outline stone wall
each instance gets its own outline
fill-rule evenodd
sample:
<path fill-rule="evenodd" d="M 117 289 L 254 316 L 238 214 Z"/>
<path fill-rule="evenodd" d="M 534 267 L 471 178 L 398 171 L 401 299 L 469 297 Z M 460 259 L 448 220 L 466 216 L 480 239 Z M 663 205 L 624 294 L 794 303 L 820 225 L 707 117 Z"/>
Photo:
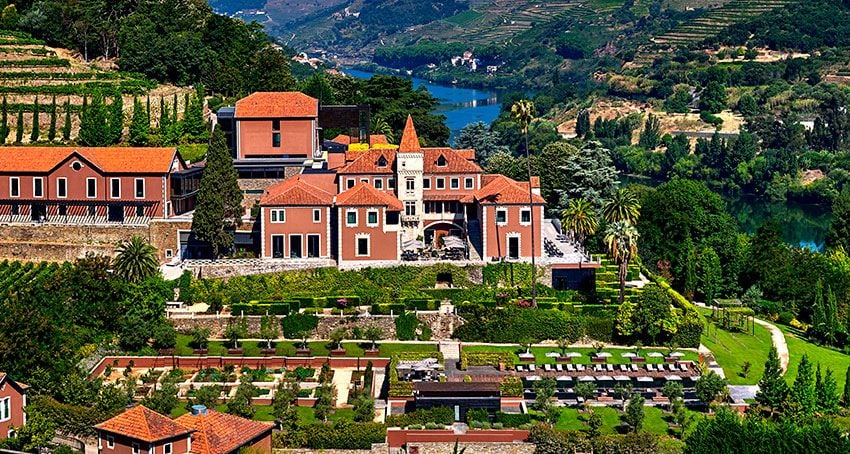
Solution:
<path fill-rule="evenodd" d="M 458 449 L 461 450 L 465 448 L 467 453 L 482 454 L 533 454 L 535 450 L 535 445 L 530 443 L 458 443 Z M 420 454 L 453 454 L 455 443 L 410 443 L 408 447 L 418 447 Z"/>
<path fill-rule="evenodd" d="M 216 261 L 204 260 L 192 260 L 186 262 L 186 266 L 196 277 L 201 276 L 205 279 L 210 278 L 219 278 L 224 279 L 235 276 L 276 273 L 287 271 L 319 268 L 336 266 L 336 261 L 325 259 L 272 260 L 256 259 L 236 259 L 234 260 L 220 260 Z"/>
<path fill-rule="evenodd" d="M 176 256 L 180 254 L 179 245 L 179 236 L 178 231 L 186 231 L 191 230 L 192 221 L 188 220 L 182 220 L 178 221 L 172 220 L 152 220 L 150 226 L 149 241 L 157 250 L 160 263 L 164 263 L 172 259 L 166 258 L 166 251 L 170 249 L 173 255 Z"/>

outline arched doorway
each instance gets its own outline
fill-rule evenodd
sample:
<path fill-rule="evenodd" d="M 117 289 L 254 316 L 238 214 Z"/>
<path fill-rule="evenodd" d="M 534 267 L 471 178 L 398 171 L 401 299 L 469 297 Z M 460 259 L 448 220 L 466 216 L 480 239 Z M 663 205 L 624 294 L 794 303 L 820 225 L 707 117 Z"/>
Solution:
<path fill-rule="evenodd" d="M 466 237 L 464 230 L 459 225 L 449 222 L 441 222 L 432 223 L 424 228 L 424 241 L 426 245 L 439 249 L 443 248 L 443 243 L 442 238 L 448 236 L 453 236 L 461 239 L 465 241 Z"/>

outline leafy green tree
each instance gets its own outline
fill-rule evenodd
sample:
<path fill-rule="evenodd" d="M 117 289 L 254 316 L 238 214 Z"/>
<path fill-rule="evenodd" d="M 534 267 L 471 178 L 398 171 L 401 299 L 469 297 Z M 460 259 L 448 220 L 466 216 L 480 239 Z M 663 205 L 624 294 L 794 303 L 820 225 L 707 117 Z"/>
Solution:
<path fill-rule="evenodd" d="M 260 325 L 260 337 L 266 340 L 267 344 L 266 348 L 271 350 L 272 346 L 271 344 L 273 340 L 278 338 L 280 334 L 280 326 L 276 317 L 268 315 L 261 316 Z"/>
<path fill-rule="evenodd" d="M 639 235 L 635 227 L 625 221 L 618 221 L 609 224 L 605 231 L 604 242 L 610 256 L 619 267 L 618 276 L 620 286 L 619 297 L 619 303 L 622 304 L 625 298 L 625 283 L 629 264 L 638 254 L 638 245 L 637 243 Z"/>
<path fill-rule="evenodd" d="M 656 284 L 649 284 L 644 287 L 637 302 L 632 319 L 635 334 L 641 335 L 655 346 L 658 340 L 660 334 L 671 335 L 676 332 L 678 321 L 675 313 L 671 308 L 672 301 L 668 292 Z"/>
<path fill-rule="evenodd" d="M 827 245 L 831 247 L 842 247 L 846 251 L 850 251 L 850 186 L 846 186 L 833 201 L 832 208 L 832 218 L 828 234 L 826 240 Z"/>
<path fill-rule="evenodd" d="M 557 385 L 555 379 L 551 377 L 547 377 L 535 382 L 533 387 L 535 392 L 535 409 L 544 413 L 552 406 L 552 399 L 556 392 L 556 387 Z"/>
<path fill-rule="evenodd" d="M 588 109 L 583 109 L 578 113 L 575 130 L 578 137 L 582 138 L 586 137 L 591 130 L 590 115 Z"/>
<path fill-rule="evenodd" d="M 787 384 L 782 376 L 782 372 L 777 350 L 775 346 L 771 345 L 765 365 L 764 373 L 759 382 L 759 390 L 756 394 L 755 398 L 758 403 L 764 407 L 770 409 L 771 413 L 783 407 L 789 393 L 789 389 Z"/>
<path fill-rule="evenodd" d="M 698 256 L 698 270 L 697 289 L 706 304 L 712 304 L 717 295 L 722 283 L 722 271 L 719 257 L 711 247 L 705 247 Z"/>
<path fill-rule="evenodd" d="M 68 142 L 70 141 L 71 132 L 72 130 L 71 111 L 71 107 L 70 100 L 66 100 L 64 107 L 64 119 L 62 131 L 62 135 L 63 141 Z"/>
<path fill-rule="evenodd" d="M 595 396 L 596 390 L 596 385 L 591 382 L 581 382 L 576 385 L 575 390 L 577 396 L 587 401 L 591 399 Z"/>
<path fill-rule="evenodd" d="M 243 376 L 239 385 L 233 397 L 229 398 L 226 404 L 226 412 L 230 414 L 249 419 L 252 419 L 256 410 L 252 403 L 257 391 L 257 387 L 250 380 Z"/>
<path fill-rule="evenodd" d="M 169 415 L 173 409 L 179 406 L 180 402 L 178 395 L 178 387 L 173 383 L 169 382 L 165 382 L 157 389 L 152 392 L 149 396 L 142 400 L 141 404 L 160 414 Z"/>
<path fill-rule="evenodd" d="M 53 439 L 59 426 L 57 422 L 40 411 L 28 405 L 26 423 L 23 427 L 15 428 L 15 436 L 7 439 L 0 445 L 8 449 L 21 450 L 25 452 L 41 452 L 43 448 L 48 448 L 52 446 Z"/>
<path fill-rule="evenodd" d="M 354 420 L 357 422 L 373 422 L 375 415 L 375 409 L 374 400 L 364 395 L 360 395 L 355 400 L 353 405 L 354 413 Z"/>
<path fill-rule="evenodd" d="M 298 90 L 306 94 L 319 100 L 320 104 L 327 104 L 331 105 L 337 103 L 334 91 L 322 73 L 317 72 L 310 77 L 303 80 L 298 86 Z"/>
<path fill-rule="evenodd" d="M 690 152 L 690 143 L 687 137 L 683 134 L 678 134 L 666 142 L 666 150 L 664 156 L 663 167 L 662 171 L 666 174 L 670 174 L 676 164 L 682 159 L 688 156 Z"/>
<path fill-rule="evenodd" d="M 715 81 L 710 81 L 700 95 L 700 109 L 713 114 L 719 113 L 726 108 L 727 103 L 726 88 L 722 83 Z"/>
<path fill-rule="evenodd" d="M 364 339 L 371 341 L 371 350 L 376 350 L 377 346 L 376 342 L 384 338 L 383 332 L 379 326 L 375 325 L 371 325 L 364 331 Z"/>
<path fill-rule="evenodd" d="M 633 432 L 638 432 L 641 430 L 645 416 L 644 406 L 645 398 L 638 394 L 631 397 L 625 411 L 624 419 L 625 421 Z"/>
<path fill-rule="evenodd" d="M 186 410 L 191 410 L 191 407 L 195 405 L 202 405 L 208 408 L 215 408 L 221 394 L 221 386 L 212 384 L 214 385 L 205 385 L 195 389 L 194 392 L 194 396 L 188 398 L 186 405 Z"/>
<path fill-rule="evenodd" d="M 598 410 L 593 409 L 588 417 L 587 421 L 588 427 L 588 437 L 595 439 L 601 435 L 601 429 L 604 423 L 602 416 Z"/>
<path fill-rule="evenodd" d="M 93 96 L 90 104 L 84 108 L 82 112 L 80 129 L 78 139 L 82 145 L 86 146 L 97 147 L 108 146 L 113 143 L 113 137 L 108 122 L 108 116 L 107 107 L 104 103 L 102 93 L 96 92 Z"/>
<path fill-rule="evenodd" d="M 593 206 L 585 199 L 580 198 L 570 200 L 568 206 L 562 212 L 562 216 L 561 220 L 563 227 L 572 232 L 579 244 L 584 245 L 586 238 L 595 234 L 598 228 L 598 220 L 596 212 Z"/>
<path fill-rule="evenodd" d="M 602 207 L 602 214 L 607 223 L 626 222 L 632 225 L 636 224 L 640 215 L 640 201 L 634 192 L 628 188 L 616 190 L 605 202 Z"/>
<path fill-rule="evenodd" d="M 136 97 L 133 104 L 133 113 L 129 129 L 129 143 L 134 146 L 145 146 L 149 143 L 150 126 L 148 114 L 140 101 Z"/>
<path fill-rule="evenodd" d="M 709 371 L 708 374 L 703 375 L 696 381 L 695 388 L 695 392 L 698 399 L 710 407 L 712 406 L 726 388 L 727 382 L 726 380 L 713 371 Z"/>
<path fill-rule="evenodd" d="M 238 178 L 223 132 L 218 128 L 214 133 L 207 154 L 207 161 L 201 181 L 193 223 L 192 229 L 199 239 L 210 244 L 213 256 L 217 258 L 222 253 L 231 249 L 233 244 L 233 234 L 230 230 L 241 223 L 242 209 L 241 204 L 243 195 L 238 185 Z"/>
<path fill-rule="evenodd" d="M 817 397 L 815 387 L 813 366 L 805 353 L 802 357 L 798 367 L 798 373 L 792 386 L 789 395 L 789 402 L 795 405 L 796 408 L 805 415 L 810 415 L 815 411 L 817 404 Z"/>
<path fill-rule="evenodd" d="M 48 141 L 52 142 L 55 140 L 57 131 L 56 129 L 57 125 L 57 114 L 56 99 L 55 94 L 52 99 L 50 110 L 50 120 L 48 132 Z"/>
<path fill-rule="evenodd" d="M 6 97 L 4 96 L 2 101 L 2 105 L 0 105 L 0 145 L 4 145 L 9 135 L 10 129 L 8 125 L 8 106 Z"/>
<path fill-rule="evenodd" d="M 618 172 L 613 166 L 610 151 L 602 146 L 599 142 L 592 141 L 585 144 L 573 157 L 563 164 L 559 170 L 563 173 L 563 187 L 554 188 L 561 193 L 563 200 L 569 200 L 583 198 L 588 201 L 596 207 L 601 207 L 605 199 L 611 196 L 616 189 Z"/>
<path fill-rule="evenodd" d="M 318 325 L 318 318 L 316 315 L 305 313 L 293 313 L 281 319 L 281 326 L 285 337 L 289 339 L 303 339 L 303 342 L 306 346 L 306 339 L 310 334 Z"/>
<path fill-rule="evenodd" d="M 745 93 L 739 98 L 738 105 L 738 110 L 743 116 L 748 118 L 753 117 L 759 114 L 759 107 L 754 97 L 749 93 Z"/>
<path fill-rule="evenodd" d="M 174 349 L 177 343 L 177 331 L 171 323 L 165 322 L 156 324 L 152 330 L 153 344 L 154 348 L 161 349 Z"/>
<path fill-rule="evenodd" d="M 150 324 L 142 318 L 136 315 L 128 315 L 121 319 L 119 330 L 119 335 L 120 345 L 126 352 L 137 352 L 146 346 L 151 334 L 150 329 Z"/>
<path fill-rule="evenodd" d="M 660 122 L 658 118 L 651 113 L 650 113 L 645 121 L 643 130 L 640 133 L 638 145 L 648 150 L 654 150 L 661 142 Z"/>
<path fill-rule="evenodd" d="M 283 52 L 269 46 L 264 46 L 257 50 L 251 59 L 251 70 L 248 81 L 250 91 L 291 91 L 295 89 L 296 83 L 295 79 L 292 75 L 289 57 Z"/>
<path fill-rule="evenodd" d="M 158 273 L 158 262 L 156 256 L 156 249 L 139 236 L 133 236 L 130 240 L 122 243 L 115 249 L 116 255 L 113 264 L 116 274 L 131 282 L 135 283 L 140 282 Z"/>
<path fill-rule="evenodd" d="M 845 374 L 845 383 L 842 395 L 841 404 L 844 408 L 850 407 L 850 367 L 849 365 Z"/>
<path fill-rule="evenodd" d="M 519 181 L 523 179 L 526 173 L 524 168 L 525 166 L 524 158 L 516 158 L 509 153 L 504 151 L 498 151 L 489 157 L 484 167 L 487 172 L 493 174 L 500 174 Z"/>
<path fill-rule="evenodd" d="M 491 131 L 489 127 L 482 122 L 477 122 L 469 124 L 462 128 L 454 144 L 454 149 L 471 149 L 475 150 L 476 161 L 480 164 L 486 163 L 490 156 L 500 151 L 508 151 L 507 147 L 501 143 L 501 135 L 497 132 Z"/>
<path fill-rule="evenodd" d="M 559 206 L 561 201 L 561 192 L 569 183 L 569 176 L 560 170 L 565 166 L 575 157 L 578 151 L 575 147 L 563 141 L 546 144 L 541 150 L 538 155 L 530 158 L 533 168 L 532 172 L 540 177 L 541 191 L 542 196 L 551 207 Z"/>
<path fill-rule="evenodd" d="M 199 95 L 191 97 L 190 101 L 187 105 L 187 109 L 184 114 L 184 131 L 191 141 L 203 142 L 208 140 L 208 128 L 204 118 L 203 107 L 204 109 L 204 99 Z"/>
<path fill-rule="evenodd" d="M 248 334 L 247 320 L 242 317 L 238 317 L 238 319 L 231 319 L 224 333 L 225 336 L 233 345 L 234 350 L 238 348 L 238 343 L 239 339 L 246 337 Z"/>
<path fill-rule="evenodd" d="M 667 381 L 662 388 L 662 394 L 666 397 L 672 402 L 676 400 L 684 397 L 684 391 L 681 383 L 673 381 Z"/>
<path fill-rule="evenodd" d="M 690 103 L 692 102 L 693 98 L 690 92 L 690 87 L 683 85 L 674 89 L 673 93 L 664 101 L 664 108 L 667 112 L 676 113 L 688 113 L 690 110 Z"/>
<path fill-rule="evenodd" d="M 316 418 L 323 422 L 327 422 L 329 416 L 332 414 L 334 402 L 336 395 L 336 391 L 335 386 L 331 383 L 323 383 L 316 389 L 315 394 L 317 398 L 315 406 L 315 414 Z"/>
<path fill-rule="evenodd" d="M 22 144 L 23 139 L 24 127 L 24 112 L 22 107 L 19 107 L 16 128 L 15 144 L 18 145 Z"/>
<path fill-rule="evenodd" d="M 278 385 L 276 389 L 273 401 L 273 414 L 284 430 L 292 430 L 297 426 L 298 416 L 296 401 L 301 388 L 296 380 L 283 380 Z"/>

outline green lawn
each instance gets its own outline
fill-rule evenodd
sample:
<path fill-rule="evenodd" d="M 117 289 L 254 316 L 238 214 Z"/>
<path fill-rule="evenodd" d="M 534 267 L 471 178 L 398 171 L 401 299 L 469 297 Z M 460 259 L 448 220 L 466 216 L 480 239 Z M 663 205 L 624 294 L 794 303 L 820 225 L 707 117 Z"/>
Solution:
<path fill-rule="evenodd" d="M 463 346 L 463 350 L 469 352 L 503 352 L 520 353 L 524 351 L 521 346 L 484 346 L 474 345 L 472 346 Z M 533 347 L 529 350 L 535 357 L 535 364 L 555 364 L 557 359 L 548 357 L 547 358 L 546 353 L 551 352 L 556 352 L 560 353 L 560 349 L 554 347 Z M 611 353 L 613 356 L 607 359 L 608 363 L 615 364 L 626 364 L 630 363 L 629 358 L 622 357 L 621 354 L 635 350 L 624 348 L 606 348 L 602 350 Z M 597 350 L 590 348 L 567 348 L 566 352 L 578 352 L 583 355 L 572 359 L 573 364 L 591 364 L 591 360 L 590 355 Z M 681 352 L 685 353 L 684 360 L 698 361 L 698 353 L 684 350 Z M 640 353 L 643 355 L 650 351 L 658 351 L 666 354 L 668 350 L 664 349 L 642 348 Z M 663 358 L 646 357 L 647 363 L 663 363 Z M 514 360 L 516 364 L 522 364 L 517 356 Z"/>
<path fill-rule="evenodd" d="M 850 364 L 850 356 L 833 349 L 816 345 L 807 341 L 803 338 L 799 337 L 796 331 L 792 328 L 780 325 L 776 325 L 784 332 L 790 355 L 788 369 L 785 376 L 790 385 L 796 376 L 799 362 L 804 354 L 808 355 L 809 359 L 815 364 L 820 363 L 824 374 L 826 368 L 832 369 L 835 378 L 838 384 L 839 393 L 843 390 L 845 379 L 846 370 Z"/>
<path fill-rule="evenodd" d="M 419 352 L 437 352 L 437 344 L 417 344 L 379 343 L 380 356 L 387 357 L 397 353 L 414 351 Z M 346 350 L 346 356 L 357 357 L 365 356 L 364 349 L 370 348 L 369 342 L 344 342 L 343 346 Z M 246 341 L 240 341 L 239 345 L 243 348 L 244 354 L 239 356 L 261 356 L 261 349 L 265 348 L 266 342 Z M 189 345 L 191 337 L 183 334 L 178 334 L 176 352 L 177 356 L 193 356 L 193 350 Z M 295 342 L 273 342 L 272 344 L 276 351 L 276 356 L 296 356 Z M 208 343 L 208 356 L 228 356 L 227 349 L 231 346 L 218 341 Z M 313 356 L 328 356 L 330 351 L 328 342 L 309 342 Z"/>
<path fill-rule="evenodd" d="M 654 407 L 645 407 L 645 416 L 642 431 L 662 435 L 674 435 L 668 425 L 668 421 L 672 421 L 672 415 L 664 413 L 662 409 Z M 587 430 L 587 426 L 585 422 L 589 413 L 580 412 L 575 408 L 563 408 L 557 421 L 555 427 L 562 430 Z M 621 415 L 623 414 L 618 409 L 611 407 L 594 407 L 594 411 L 598 412 L 602 417 L 603 421 L 602 434 L 612 434 L 616 433 L 622 422 Z M 686 410 L 695 417 L 701 417 L 702 413 Z"/>
<path fill-rule="evenodd" d="M 273 410 L 273 405 L 254 405 L 255 411 L 253 419 L 259 421 L 274 421 Z M 301 422 L 306 424 L 318 422 L 315 416 L 315 412 L 314 408 L 308 407 L 297 407 L 297 411 Z M 342 419 L 346 419 L 353 420 L 354 416 L 354 409 L 336 409 L 330 417 L 330 421 L 336 421 Z M 181 402 L 181 405 L 172 410 L 171 417 L 175 418 L 189 412 L 185 407 L 185 403 Z M 215 409 L 220 412 L 226 412 L 226 404 L 218 404 Z"/>
<path fill-rule="evenodd" d="M 712 351 L 718 363 L 723 369 L 727 378 L 732 385 L 749 385 L 756 384 L 763 374 L 764 366 L 769 349 L 772 344 L 770 332 L 760 325 L 755 325 L 755 335 L 739 332 L 729 332 L 712 325 L 704 332 L 702 338 L 702 343 Z M 749 374 L 746 378 L 740 375 L 744 362 L 749 362 L 751 366 Z"/>

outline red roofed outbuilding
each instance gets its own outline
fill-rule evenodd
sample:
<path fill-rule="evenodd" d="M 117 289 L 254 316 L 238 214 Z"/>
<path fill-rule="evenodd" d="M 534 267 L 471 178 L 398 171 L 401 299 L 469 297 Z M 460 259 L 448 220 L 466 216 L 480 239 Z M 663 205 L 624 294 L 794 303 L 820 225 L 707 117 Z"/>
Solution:
<path fill-rule="evenodd" d="M 300 92 L 256 92 L 238 101 L 235 108 L 236 159 L 310 158 L 321 150 L 318 131 L 319 105 L 318 100 Z"/>
<path fill-rule="evenodd" d="M 367 183 L 357 183 L 355 186 L 338 195 L 336 199 L 338 226 L 338 259 L 340 263 L 385 260 L 393 261 L 400 259 L 400 212 L 404 210 L 402 203 L 393 195 L 379 190 Z"/>
<path fill-rule="evenodd" d="M 193 408 L 191 412 L 176 418 L 175 422 L 189 428 L 193 429 L 191 453 L 196 454 L 227 454 L 236 453 L 245 448 L 257 453 L 270 453 L 272 449 L 271 442 L 273 424 L 254 421 L 232 415 L 198 407 Z"/>
<path fill-rule="evenodd" d="M 98 436 L 98 453 L 103 454 L 181 454 L 193 452 L 191 436 L 194 430 L 143 406 L 139 405 L 129 409 L 114 417 L 95 426 Z"/>
<path fill-rule="evenodd" d="M 261 253 L 262 258 L 331 258 L 331 248 L 332 207 L 334 202 L 334 194 L 320 187 L 328 185 L 321 181 L 322 176 L 311 178 L 307 175 L 299 175 L 272 186 L 266 190 L 260 200 L 262 228 Z"/>
<path fill-rule="evenodd" d="M 0 440 L 14 435 L 14 429 L 19 428 L 26 424 L 27 420 L 25 410 L 27 403 L 27 391 L 29 386 L 12 380 L 6 373 L 0 371 Z"/>

